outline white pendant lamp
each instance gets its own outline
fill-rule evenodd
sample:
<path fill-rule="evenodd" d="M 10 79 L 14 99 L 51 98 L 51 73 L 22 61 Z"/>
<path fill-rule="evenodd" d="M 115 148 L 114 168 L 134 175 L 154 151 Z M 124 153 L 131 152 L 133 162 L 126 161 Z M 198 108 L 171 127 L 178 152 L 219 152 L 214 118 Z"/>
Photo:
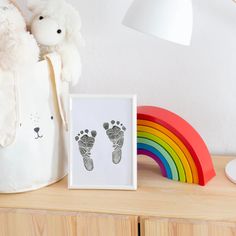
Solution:
<path fill-rule="evenodd" d="M 124 25 L 142 32 L 150 34 L 169 41 L 184 45 L 190 45 L 191 41 L 193 20 L 192 0 L 134 0 L 125 17 L 123 21 Z"/>

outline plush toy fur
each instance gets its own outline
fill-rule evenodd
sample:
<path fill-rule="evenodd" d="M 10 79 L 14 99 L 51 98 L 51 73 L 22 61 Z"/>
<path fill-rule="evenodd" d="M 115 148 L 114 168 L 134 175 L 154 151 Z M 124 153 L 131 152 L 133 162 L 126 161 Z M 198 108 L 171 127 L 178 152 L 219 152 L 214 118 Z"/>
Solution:
<path fill-rule="evenodd" d="M 0 70 L 5 71 L 15 71 L 24 67 L 28 67 L 32 64 L 37 62 L 39 59 L 39 48 L 34 38 L 30 33 L 26 31 L 26 24 L 24 19 L 21 13 L 15 6 L 15 5 L 6 0 L 0 0 Z"/>
<path fill-rule="evenodd" d="M 56 52 L 61 55 L 62 63 L 62 79 L 74 85 L 77 83 L 79 78 L 81 74 L 81 61 L 79 51 L 79 47 L 82 43 L 80 30 L 81 28 L 81 21 L 80 16 L 78 12 L 73 6 L 69 4 L 64 0 L 28 0 L 28 6 L 33 14 L 32 20 L 30 26 L 31 31 L 34 36 L 39 44 L 41 49 L 41 53 L 42 57 L 46 54 Z"/>

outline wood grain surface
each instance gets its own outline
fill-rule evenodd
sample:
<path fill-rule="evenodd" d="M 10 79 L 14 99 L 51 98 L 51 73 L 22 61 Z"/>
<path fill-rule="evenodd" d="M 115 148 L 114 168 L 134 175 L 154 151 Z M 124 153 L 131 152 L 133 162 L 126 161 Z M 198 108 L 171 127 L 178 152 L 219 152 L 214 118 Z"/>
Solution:
<path fill-rule="evenodd" d="M 67 190 L 67 178 L 60 182 L 37 191 L 22 194 L 4 195 L 0 195 L 0 208 L 30 209 L 41 210 L 46 210 L 74 212 L 99 213 L 140 216 L 173 218 L 188 219 L 192 219 L 234 222 L 236 221 L 236 186 L 225 177 L 224 168 L 227 162 L 233 159 L 230 157 L 220 157 L 214 158 L 214 163 L 217 175 L 206 187 L 204 187 L 176 182 L 163 178 L 160 173 L 159 167 L 153 161 L 146 157 L 140 157 L 138 162 L 138 183 L 139 187 L 137 191 L 125 191 L 83 190 Z"/>

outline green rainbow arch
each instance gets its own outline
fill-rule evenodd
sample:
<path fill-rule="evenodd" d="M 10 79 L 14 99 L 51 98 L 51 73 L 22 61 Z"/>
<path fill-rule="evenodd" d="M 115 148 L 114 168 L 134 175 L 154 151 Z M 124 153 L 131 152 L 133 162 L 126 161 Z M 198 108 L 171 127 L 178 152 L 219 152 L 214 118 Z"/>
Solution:
<path fill-rule="evenodd" d="M 187 181 L 186 180 L 186 177 L 183 165 L 175 151 L 172 148 L 168 143 L 166 143 L 161 139 L 160 138 L 149 133 L 142 132 L 138 132 L 138 144 L 141 143 L 147 144 L 147 142 L 150 146 L 150 144 L 159 151 L 163 151 L 161 152 L 166 155 L 163 156 L 168 160 L 168 163 L 174 163 L 172 164 L 176 167 L 174 168 L 177 172 L 178 179 L 174 179 L 176 180 L 180 180 L 183 182 Z"/>
<path fill-rule="evenodd" d="M 171 176 L 168 176 L 172 179 L 178 181 L 179 179 L 179 177 L 177 169 L 175 164 L 173 160 L 167 151 L 161 146 L 159 144 L 148 139 L 142 138 L 138 138 L 138 143 L 141 144 L 146 145 L 147 149 L 150 150 L 151 150 L 150 147 L 152 147 L 157 154 L 159 151 L 159 155 L 161 155 L 166 161 L 170 169 Z"/>

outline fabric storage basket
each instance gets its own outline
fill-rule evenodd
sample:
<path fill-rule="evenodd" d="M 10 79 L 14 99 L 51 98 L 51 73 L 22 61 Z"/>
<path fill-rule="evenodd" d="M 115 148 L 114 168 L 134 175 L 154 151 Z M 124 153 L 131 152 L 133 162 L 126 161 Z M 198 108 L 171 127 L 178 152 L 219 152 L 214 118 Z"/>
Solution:
<path fill-rule="evenodd" d="M 0 193 L 10 193 L 23 192 L 37 189 L 53 183 L 64 177 L 67 173 L 67 150 L 66 137 L 67 133 L 66 112 L 66 97 L 68 93 L 68 87 L 67 83 L 61 81 L 61 61 L 59 55 L 53 54 L 47 56 L 45 60 L 39 62 L 26 70 L 23 70 L 16 74 L 0 74 L 0 177 Z"/>

